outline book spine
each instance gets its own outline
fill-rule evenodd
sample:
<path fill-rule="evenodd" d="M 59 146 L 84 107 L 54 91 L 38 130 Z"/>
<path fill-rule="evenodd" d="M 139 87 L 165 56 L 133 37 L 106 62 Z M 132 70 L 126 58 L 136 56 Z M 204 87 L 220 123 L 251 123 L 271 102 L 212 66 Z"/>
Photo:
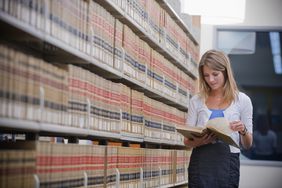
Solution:
<path fill-rule="evenodd" d="M 12 96 L 12 117 L 19 119 L 24 119 L 26 110 L 25 93 L 26 95 L 26 76 L 27 72 L 26 70 L 27 68 L 25 60 L 27 59 L 25 55 L 19 52 L 15 52 L 15 57 L 14 57 L 12 62 L 13 66 L 11 71 L 10 74 L 12 74 L 12 81 L 13 87 Z"/>
<path fill-rule="evenodd" d="M 0 59 L 1 57 L 0 66 L 0 82 L 1 86 L 0 90 L 1 92 L 0 105 L 0 115 L 3 117 L 7 117 L 8 100 L 9 92 L 9 67 L 8 52 L 8 48 L 5 46 L 0 45 Z"/>
<path fill-rule="evenodd" d="M 122 71 L 123 52 L 122 47 L 123 33 L 122 35 L 123 29 L 123 24 L 117 19 L 115 19 L 114 39 L 114 68 L 120 71 Z"/>

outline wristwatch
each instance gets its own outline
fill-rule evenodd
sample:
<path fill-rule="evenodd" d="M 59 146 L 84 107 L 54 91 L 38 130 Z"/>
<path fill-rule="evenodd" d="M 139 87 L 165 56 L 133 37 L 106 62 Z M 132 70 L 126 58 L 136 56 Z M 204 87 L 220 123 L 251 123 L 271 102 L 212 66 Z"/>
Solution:
<path fill-rule="evenodd" d="M 241 132 L 240 130 L 239 133 L 240 135 L 245 136 L 246 135 L 248 131 L 245 125 L 244 126 L 244 130 Z"/>

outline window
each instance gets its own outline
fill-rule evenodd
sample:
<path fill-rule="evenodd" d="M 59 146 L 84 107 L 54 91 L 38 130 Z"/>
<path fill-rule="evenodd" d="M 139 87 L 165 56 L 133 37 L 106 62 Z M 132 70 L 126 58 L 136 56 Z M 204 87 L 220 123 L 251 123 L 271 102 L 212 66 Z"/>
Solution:
<path fill-rule="evenodd" d="M 230 58 L 236 81 L 240 89 L 244 92 L 249 95 L 252 100 L 254 111 L 253 127 L 254 144 L 251 150 L 242 151 L 243 155 L 250 159 L 261 160 L 282 161 L 282 77 L 281 54 L 282 28 L 229 28 L 224 26 L 216 28 L 216 37 L 215 48 L 226 52 Z"/>

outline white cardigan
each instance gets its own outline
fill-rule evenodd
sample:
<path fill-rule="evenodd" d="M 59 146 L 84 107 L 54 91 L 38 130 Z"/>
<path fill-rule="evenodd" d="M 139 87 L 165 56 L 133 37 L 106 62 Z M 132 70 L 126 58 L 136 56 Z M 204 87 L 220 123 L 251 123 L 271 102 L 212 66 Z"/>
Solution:
<path fill-rule="evenodd" d="M 240 91 L 236 99 L 223 111 L 224 115 L 225 118 L 230 121 L 241 120 L 246 127 L 249 133 L 253 133 L 253 107 L 250 98 L 245 94 L 241 92 Z M 191 98 L 189 102 L 188 111 L 187 124 L 190 126 L 204 126 L 207 122 L 212 112 L 208 109 L 205 103 L 200 97 L 199 95 L 196 95 Z M 239 141 L 240 137 L 238 132 L 234 132 L 231 136 L 237 143 L 239 146 Z M 241 149 L 235 148 L 237 147 L 230 146 L 230 151 L 233 153 L 239 153 Z"/>

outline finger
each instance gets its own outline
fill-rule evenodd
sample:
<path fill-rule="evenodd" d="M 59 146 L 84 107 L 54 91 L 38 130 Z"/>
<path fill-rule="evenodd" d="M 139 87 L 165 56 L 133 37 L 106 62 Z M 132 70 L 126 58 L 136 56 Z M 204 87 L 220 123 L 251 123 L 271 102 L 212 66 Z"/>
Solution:
<path fill-rule="evenodd" d="M 216 135 L 214 134 L 213 134 L 210 139 L 211 140 L 215 140 L 216 139 Z"/>
<path fill-rule="evenodd" d="M 235 122 L 234 122 L 230 122 L 229 126 L 230 124 L 229 128 L 230 126 L 230 130 L 231 128 L 234 132 L 235 130 L 234 131 L 236 124 Z"/>
<path fill-rule="evenodd" d="M 207 139 L 209 135 L 207 134 L 206 134 L 202 137 L 200 138 L 203 140 Z"/>
<path fill-rule="evenodd" d="M 238 131 L 240 128 L 242 123 L 240 122 L 233 122 L 230 127 L 233 131 Z"/>
<path fill-rule="evenodd" d="M 236 123 L 235 124 L 240 122 L 240 120 L 236 120 L 232 122 Z"/>
<path fill-rule="evenodd" d="M 209 135 L 204 141 L 205 144 L 210 143 L 212 140 L 212 135 Z"/>
<path fill-rule="evenodd" d="M 209 138 L 209 139 L 205 142 L 210 143 L 216 139 L 216 136 L 215 135 L 210 137 Z"/>
<path fill-rule="evenodd" d="M 215 135 L 212 131 L 209 135 L 212 137 L 215 136 Z"/>

